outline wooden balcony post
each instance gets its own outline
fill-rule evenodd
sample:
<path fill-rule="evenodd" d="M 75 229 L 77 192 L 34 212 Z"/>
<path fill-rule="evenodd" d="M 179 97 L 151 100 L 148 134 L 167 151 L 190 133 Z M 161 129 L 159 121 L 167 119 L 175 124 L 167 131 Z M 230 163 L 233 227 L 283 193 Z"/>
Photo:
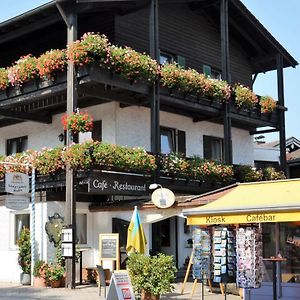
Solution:
<path fill-rule="evenodd" d="M 280 166 L 282 171 L 287 175 L 286 151 L 286 143 L 285 122 L 285 110 L 280 110 L 279 115 L 279 129 L 280 151 Z M 278 100 L 278 104 L 284 107 L 284 88 L 283 67 L 283 59 L 282 55 L 278 53 L 276 57 L 277 63 L 277 82 Z"/>
<path fill-rule="evenodd" d="M 157 80 L 152 86 L 151 99 L 151 152 L 156 154 L 160 152 L 160 105 L 159 84 Z M 158 18 L 158 0 L 151 0 L 150 4 L 149 21 L 149 43 L 150 53 L 151 57 L 159 62 L 159 41 Z"/>
<path fill-rule="evenodd" d="M 67 270 L 66 286 L 73 289 L 75 288 L 76 266 L 76 202 L 76 194 L 74 180 L 74 172 L 68 163 L 66 169 L 66 196 L 65 219 L 65 223 L 71 226 L 72 230 L 72 243 L 73 257 L 69 259 L 66 259 L 66 272 Z M 68 6 L 63 5 L 62 1 L 57 1 L 56 4 L 59 11 L 67 26 L 67 43 L 69 44 L 73 42 L 77 39 L 77 14 L 73 11 L 76 6 L 75 1 L 69 1 Z M 77 104 L 77 98 L 76 75 L 74 63 L 69 60 L 68 62 L 67 75 L 67 114 L 70 115 L 76 110 Z M 67 146 L 70 146 L 74 142 L 78 142 L 77 137 L 71 131 L 67 131 Z"/>
<path fill-rule="evenodd" d="M 230 85 L 231 81 L 229 59 L 229 45 L 228 22 L 228 0 L 221 0 L 220 7 L 220 23 L 221 29 L 221 53 L 222 75 L 222 79 L 227 81 Z M 226 102 L 224 112 L 224 153 L 225 163 L 232 164 L 232 151 L 231 120 L 231 114 L 230 103 Z"/>

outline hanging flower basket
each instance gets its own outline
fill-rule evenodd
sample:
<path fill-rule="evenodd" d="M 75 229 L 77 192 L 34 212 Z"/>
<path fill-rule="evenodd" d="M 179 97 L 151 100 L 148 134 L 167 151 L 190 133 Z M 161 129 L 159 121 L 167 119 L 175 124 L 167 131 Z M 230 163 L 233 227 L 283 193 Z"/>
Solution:
<path fill-rule="evenodd" d="M 73 114 L 68 116 L 67 114 L 62 116 L 61 120 L 64 130 L 69 130 L 73 132 L 74 133 L 84 132 L 88 132 L 92 130 L 93 128 L 93 118 L 86 112 L 74 112 Z"/>

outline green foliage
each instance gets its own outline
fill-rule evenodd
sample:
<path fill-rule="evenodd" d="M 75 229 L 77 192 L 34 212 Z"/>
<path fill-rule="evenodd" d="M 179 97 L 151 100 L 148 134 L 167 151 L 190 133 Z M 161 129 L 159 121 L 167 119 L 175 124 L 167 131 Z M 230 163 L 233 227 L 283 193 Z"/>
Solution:
<path fill-rule="evenodd" d="M 271 167 L 268 167 L 263 170 L 263 174 L 264 180 L 277 180 L 284 179 L 286 178 L 283 172 L 281 171 L 276 171 L 275 168 Z"/>
<path fill-rule="evenodd" d="M 249 165 L 237 165 L 239 166 L 235 166 L 234 170 L 235 176 L 238 182 L 247 182 L 260 181 L 263 179 L 263 175 L 261 170 L 257 170 L 257 169 Z"/>
<path fill-rule="evenodd" d="M 127 266 L 134 289 L 136 293 L 140 293 L 142 289 L 154 295 L 159 295 L 167 293 L 172 291 L 173 287 L 171 283 L 175 280 L 176 267 L 174 265 L 173 257 L 168 255 L 160 254 L 156 256 L 147 256 L 140 254 L 132 253 L 128 258 L 127 262 Z"/>
<path fill-rule="evenodd" d="M 258 103 L 258 99 L 255 93 L 250 89 L 240 84 L 236 84 L 234 88 L 235 96 L 235 103 L 238 107 L 242 107 L 243 106 L 247 108 L 252 108 Z"/>
<path fill-rule="evenodd" d="M 23 272 L 23 273 L 30 274 L 31 268 L 31 248 L 30 233 L 29 229 L 24 227 L 21 231 L 20 236 L 17 242 L 18 248 L 19 246 L 18 253 L 18 262 Z"/>

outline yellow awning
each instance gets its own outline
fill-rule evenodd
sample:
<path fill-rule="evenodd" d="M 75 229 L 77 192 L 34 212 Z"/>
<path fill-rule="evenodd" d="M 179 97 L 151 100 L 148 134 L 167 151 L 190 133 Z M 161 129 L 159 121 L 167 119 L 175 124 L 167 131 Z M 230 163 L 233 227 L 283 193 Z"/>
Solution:
<path fill-rule="evenodd" d="M 239 184 L 225 195 L 210 203 L 193 209 L 184 210 L 183 213 L 187 218 L 187 225 L 204 225 L 227 224 L 250 223 L 277 222 L 283 222 L 300 221 L 300 179 L 293 179 L 291 180 L 283 180 L 253 183 L 249 183 Z"/>

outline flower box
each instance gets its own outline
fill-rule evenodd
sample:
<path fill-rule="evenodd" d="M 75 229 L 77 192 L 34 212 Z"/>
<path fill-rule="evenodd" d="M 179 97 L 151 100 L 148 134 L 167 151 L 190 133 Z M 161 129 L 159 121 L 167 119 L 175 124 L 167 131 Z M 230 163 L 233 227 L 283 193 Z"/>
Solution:
<path fill-rule="evenodd" d="M 9 98 L 18 96 L 22 94 L 22 90 L 20 86 L 10 86 L 8 89 L 8 96 Z"/>
<path fill-rule="evenodd" d="M 45 78 L 40 78 L 38 84 L 38 88 L 41 89 L 46 88 L 54 84 L 53 80 L 49 78 L 43 77 Z"/>
<path fill-rule="evenodd" d="M 38 87 L 37 82 L 35 79 L 32 79 L 23 83 L 21 89 L 22 93 L 29 93 L 34 91 L 37 90 Z"/>
<path fill-rule="evenodd" d="M 7 90 L 0 90 L 0 100 L 8 99 L 7 98 Z"/>

